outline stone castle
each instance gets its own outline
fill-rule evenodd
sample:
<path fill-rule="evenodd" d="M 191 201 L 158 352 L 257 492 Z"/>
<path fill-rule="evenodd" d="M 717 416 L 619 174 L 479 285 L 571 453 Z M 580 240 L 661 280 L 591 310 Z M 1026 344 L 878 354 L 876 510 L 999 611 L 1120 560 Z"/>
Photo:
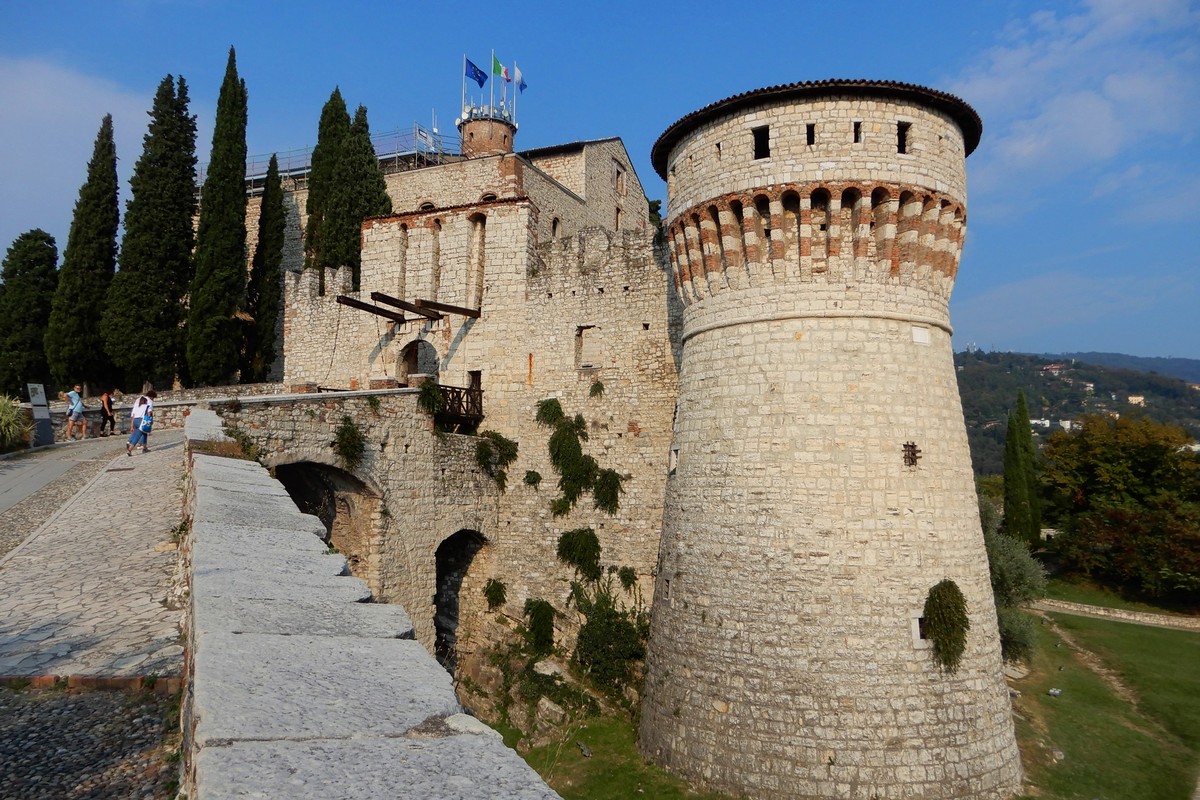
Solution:
<path fill-rule="evenodd" d="M 571 636 L 569 569 L 555 560 L 557 537 L 570 528 L 593 527 L 607 564 L 632 566 L 654 610 L 639 742 L 645 755 L 694 782 L 755 798 L 863 797 L 1002 798 L 1019 789 L 1020 773 L 951 349 L 948 304 L 966 227 L 965 158 L 978 143 L 982 123 L 969 105 L 938 91 L 886 81 L 819 81 L 756 90 L 710 105 L 672 124 L 655 145 L 652 162 L 669 187 L 664 232 L 648 224 L 648 202 L 619 138 L 516 151 L 516 126 L 502 109 L 468 109 L 460 121 L 461 155 L 386 173 L 395 213 L 363 222 L 361 285 L 353 288 L 349 268 L 321 275 L 301 269 L 306 192 L 302 178 L 291 182 L 282 356 L 283 382 L 297 391 L 359 390 L 317 410 L 267 401 L 224 412 L 253 435 L 284 483 L 318 497 L 334 542 L 378 598 L 406 606 L 419 639 L 462 677 L 485 676 L 484 650 L 506 632 L 487 611 L 481 588 L 490 578 L 504 582 L 512 618 L 529 598 L 546 599 L 560 611 L 560 635 Z M 587 453 L 625 477 L 618 511 L 610 516 L 583 499 L 563 518 L 550 513 L 556 478 L 535 408 L 550 397 L 588 423 Z M 521 445 L 503 490 L 472 460 L 473 436 L 434 436 L 413 389 L 428 377 L 473 399 L 476 420 Z M 960 669 L 946 674 L 932 660 L 920 623 L 926 592 L 948 577 L 966 596 L 971 626 Z M 368 448 L 359 467 L 343 470 L 328 444 L 334 417 L 353 410 L 364 423 Z M 540 486 L 520 480 L 531 471 L 546 477 Z"/>

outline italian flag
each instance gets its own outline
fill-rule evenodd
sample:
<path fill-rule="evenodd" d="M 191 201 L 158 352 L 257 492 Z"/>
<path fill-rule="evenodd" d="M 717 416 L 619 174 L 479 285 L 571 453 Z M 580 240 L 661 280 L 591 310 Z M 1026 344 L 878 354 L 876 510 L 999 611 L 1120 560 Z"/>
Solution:
<path fill-rule="evenodd" d="M 493 75 L 501 77 L 507 82 L 511 82 L 512 79 L 508 70 L 493 54 L 493 60 L 492 71 Z"/>

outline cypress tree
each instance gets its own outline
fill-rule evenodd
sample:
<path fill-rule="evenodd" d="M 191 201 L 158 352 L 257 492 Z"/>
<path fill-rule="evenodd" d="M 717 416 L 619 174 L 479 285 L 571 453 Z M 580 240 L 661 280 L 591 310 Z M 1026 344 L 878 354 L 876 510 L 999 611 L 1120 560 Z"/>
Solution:
<path fill-rule="evenodd" d="M 150 115 L 151 121 L 131 181 L 132 196 L 126 207 L 125 230 L 119 261 L 120 269 L 109 288 L 108 302 L 101 328 L 109 354 L 134 386 L 145 379 L 168 384 L 184 368 L 182 326 L 185 315 L 183 301 L 192 277 L 193 221 L 196 207 L 195 190 L 195 117 L 187 112 L 189 101 L 185 79 L 167 75 L 159 85 Z"/>
<path fill-rule="evenodd" d="M 113 278 L 117 257 L 117 233 L 119 222 L 117 163 L 111 115 L 105 115 L 97 135 L 85 182 L 78 196 L 44 338 L 45 354 L 55 381 L 61 386 L 82 382 L 96 384 L 110 381 L 114 378 L 112 365 L 102 344 L 101 327 L 106 305 L 106 296 Z"/>
<path fill-rule="evenodd" d="M 1034 511 L 1037 506 L 1037 480 L 1034 468 L 1032 434 L 1023 392 L 1018 397 L 1016 408 L 1009 414 L 1006 432 L 1004 456 L 1004 532 L 1035 546 L 1040 538 L 1040 514 Z"/>
<path fill-rule="evenodd" d="M 245 82 L 238 77 L 234 50 L 231 46 L 217 107 L 211 157 L 202 191 L 195 257 L 195 274 L 191 284 L 186 339 L 187 360 L 192 381 L 204 385 L 229 383 L 238 369 L 242 330 L 235 315 L 242 303 L 246 278 L 246 214 L 247 198 L 245 188 L 247 97 Z"/>
<path fill-rule="evenodd" d="M 332 180 L 326 198 L 319 236 L 322 246 L 321 262 L 330 267 L 351 266 L 353 271 L 353 288 L 359 289 L 361 262 L 361 230 L 363 220 L 368 216 L 391 213 L 391 201 L 386 189 L 386 184 L 371 141 L 366 107 L 359 105 L 338 159 L 335 163 Z"/>
<path fill-rule="evenodd" d="M 319 124 L 317 143 L 313 150 L 308 179 L 308 194 L 306 204 L 307 220 L 305 230 L 305 268 L 321 268 L 321 287 L 324 287 L 324 267 L 330 264 L 322 255 L 323 246 L 321 240 L 326 199 L 330 193 L 336 166 L 341 157 L 350 126 L 350 119 L 339 89 L 335 87 L 329 99 L 323 107 Z"/>
<path fill-rule="evenodd" d="M 1024 392 L 1019 391 L 1016 409 L 1018 427 L 1024 433 L 1017 439 L 1021 447 L 1022 468 L 1026 478 L 1029 513 L 1028 529 L 1031 543 L 1040 542 L 1041 524 L 1040 483 L 1037 469 L 1036 450 L 1033 440 L 1031 424 Z"/>
<path fill-rule="evenodd" d="M 0 343 L 0 394 L 23 397 L 26 383 L 49 383 L 50 373 L 43 345 L 51 313 L 51 306 L 58 280 L 58 252 L 54 238 L 43 230 L 35 229 L 19 235 L 6 253 L 0 273 Z"/>
<path fill-rule="evenodd" d="M 261 202 L 256 249 L 253 255 L 247 293 L 246 309 L 253 321 L 247 325 L 242 370 L 242 382 L 260 382 L 265 380 L 276 357 L 276 327 L 281 299 L 280 279 L 286 228 L 286 212 L 276 156 L 271 155 Z"/>

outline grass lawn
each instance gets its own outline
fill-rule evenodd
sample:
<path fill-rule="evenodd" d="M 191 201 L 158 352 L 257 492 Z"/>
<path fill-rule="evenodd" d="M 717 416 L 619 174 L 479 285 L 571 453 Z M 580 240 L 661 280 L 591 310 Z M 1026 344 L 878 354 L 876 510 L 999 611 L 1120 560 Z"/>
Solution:
<path fill-rule="evenodd" d="M 1052 578 L 1047 581 L 1047 597 L 1051 599 L 1130 611 L 1165 614 L 1196 614 L 1195 609 L 1183 609 L 1165 608 L 1161 606 L 1124 597 L 1110 590 L 1082 580 L 1069 580 L 1061 578 Z"/>
<path fill-rule="evenodd" d="M 645 763 L 635 747 L 636 730 L 627 718 L 613 716 L 592 717 L 574 726 L 567 741 L 536 748 L 524 756 L 526 760 L 565 800 L 625 800 L 642 797 L 657 800 L 731 800 L 724 795 L 690 792 L 685 783 L 668 775 L 659 768 Z M 591 758 L 584 757 L 576 742 L 582 742 L 593 753 Z"/>
<path fill-rule="evenodd" d="M 1137 695 L 1134 703 L 1123 699 L 1047 626 L 1039 627 L 1037 653 L 1032 674 L 1017 684 L 1023 695 L 1014 701 L 1018 736 L 1028 781 L 1040 791 L 1029 796 L 1069 799 L 1188 800 L 1195 789 L 1200 753 L 1200 634 L 1064 615 L 1053 614 L 1054 621 L 1083 647 L 1093 652 Z M 1061 697 L 1050 697 L 1047 692 L 1053 687 L 1062 689 Z"/>

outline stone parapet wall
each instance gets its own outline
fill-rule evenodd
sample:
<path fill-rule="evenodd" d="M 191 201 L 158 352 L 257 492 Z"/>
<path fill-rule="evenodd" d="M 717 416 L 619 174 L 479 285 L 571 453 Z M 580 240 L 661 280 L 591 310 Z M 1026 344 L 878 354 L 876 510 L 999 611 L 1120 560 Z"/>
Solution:
<path fill-rule="evenodd" d="M 346 559 L 326 551 L 321 521 L 299 512 L 281 486 L 259 464 L 200 454 L 194 440 L 218 440 L 221 423 L 211 411 L 199 410 L 189 423 L 188 510 L 192 526 L 184 546 L 190 565 L 190 606 L 185 631 L 188 651 L 187 683 L 182 713 L 185 742 L 185 790 L 197 800 L 280 794 L 299 800 L 328 797 L 332 786 L 361 798 L 392 798 L 400 786 L 407 794 L 431 799 L 461 797 L 466 786 L 473 797 L 547 800 L 557 797 L 495 732 L 463 713 L 455 697 L 450 677 L 412 637 L 412 627 L 403 607 L 368 603 L 372 594 L 364 582 L 346 574 Z"/>

